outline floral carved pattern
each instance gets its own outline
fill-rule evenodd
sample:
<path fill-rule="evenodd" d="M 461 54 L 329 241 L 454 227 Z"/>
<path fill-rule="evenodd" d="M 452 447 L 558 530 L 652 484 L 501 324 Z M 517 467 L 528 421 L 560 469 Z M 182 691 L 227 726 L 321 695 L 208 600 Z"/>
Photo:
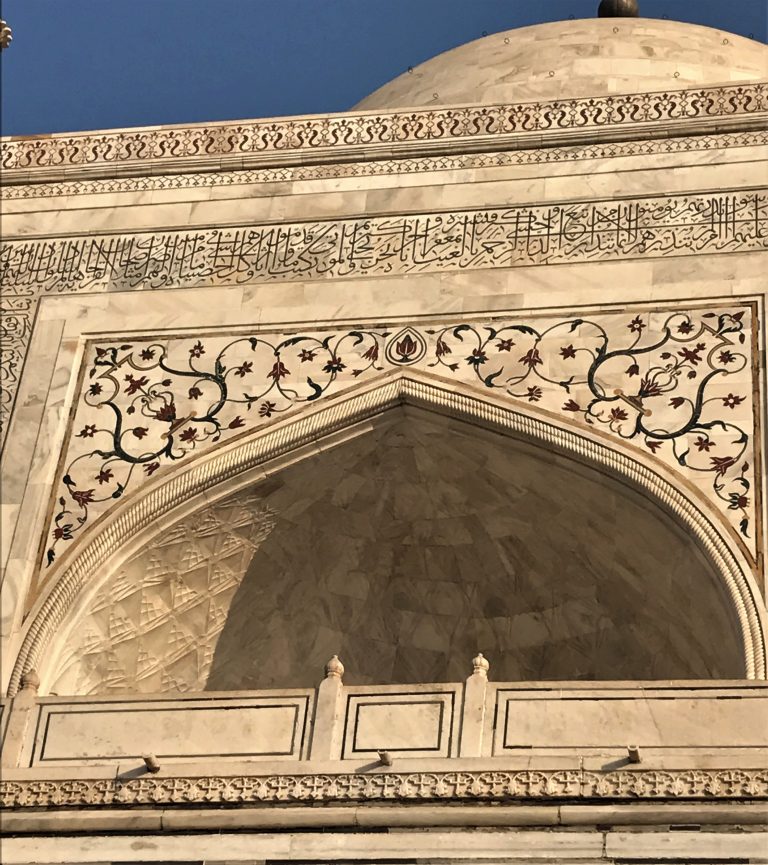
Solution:
<path fill-rule="evenodd" d="M 143 778 L 124 781 L 114 779 L 9 781 L 0 783 L 0 803 L 5 808 L 88 806 L 118 806 L 209 803 L 226 804 L 398 800 L 485 800 L 582 798 L 597 799 L 762 799 L 768 797 L 768 770 L 669 770 L 596 772 L 572 770 L 545 770 L 503 771 L 490 769 L 486 771 L 304 775 Z"/>
<path fill-rule="evenodd" d="M 261 333 L 93 344 L 58 489 L 46 556 L 51 565 L 60 549 L 115 501 L 179 461 L 244 432 L 252 431 L 318 400 L 399 367 L 419 370 L 504 395 L 521 407 L 534 404 L 554 416 L 636 447 L 646 460 L 658 461 L 676 470 L 712 501 L 750 550 L 754 550 L 754 477 L 751 345 L 752 312 L 748 304 L 719 309 L 584 314 L 577 317 L 454 323 L 438 326 L 374 327 L 340 331 L 299 333 Z"/>
<path fill-rule="evenodd" d="M 757 83 L 695 89 L 525 103 L 342 114 L 316 117 L 269 119 L 178 128 L 101 132 L 15 139 L 3 142 L 2 169 L 12 178 L 13 172 L 34 169 L 62 169 L 83 166 L 111 169 L 154 164 L 192 163 L 202 158 L 272 154 L 301 154 L 363 146 L 372 149 L 410 143 L 459 143 L 481 139 L 571 130 L 632 129 L 647 123 L 670 122 L 712 118 L 747 118 L 768 111 L 768 87 Z"/>

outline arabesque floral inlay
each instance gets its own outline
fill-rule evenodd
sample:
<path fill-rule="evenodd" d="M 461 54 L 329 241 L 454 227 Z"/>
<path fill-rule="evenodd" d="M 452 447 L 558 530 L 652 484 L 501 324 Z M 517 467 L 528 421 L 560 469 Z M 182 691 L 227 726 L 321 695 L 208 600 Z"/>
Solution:
<path fill-rule="evenodd" d="M 59 483 L 46 556 L 50 566 L 61 548 L 114 502 L 162 470 L 245 431 L 251 431 L 307 404 L 398 367 L 417 368 L 453 381 L 502 392 L 521 407 L 534 404 L 557 416 L 635 445 L 647 459 L 658 460 L 680 471 L 717 505 L 748 546 L 754 550 L 752 370 L 750 359 L 752 318 L 749 304 L 719 309 L 584 314 L 578 317 L 478 322 L 461 321 L 435 326 L 376 327 L 310 333 L 250 333 L 92 343 L 88 366 Z"/>

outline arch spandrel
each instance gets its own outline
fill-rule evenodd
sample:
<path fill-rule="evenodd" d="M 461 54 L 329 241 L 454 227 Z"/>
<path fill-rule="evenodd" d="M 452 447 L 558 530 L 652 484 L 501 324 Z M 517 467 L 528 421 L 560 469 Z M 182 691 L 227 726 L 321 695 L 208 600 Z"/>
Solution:
<path fill-rule="evenodd" d="M 294 460 L 299 449 L 312 452 L 318 437 L 338 433 L 405 401 L 474 422 L 577 456 L 578 460 L 602 466 L 640 489 L 678 519 L 695 538 L 719 575 L 740 626 L 744 653 L 744 667 L 747 677 L 764 675 L 764 651 L 760 615 L 753 584 L 742 556 L 734 552 L 714 525 L 718 521 L 713 509 L 700 509 L 676 488 L 680 480 L 660 466 L 654 471 L 638 462 L 632 448 L 620 440 L 607 444 L 607 436 L 588 429 L 584 433 L 574 431 L 573 424 L 558 424 L 534 404 L 522 413 L 485 387 L 482 391 L 455 385 L 449 387 L 433 375 L 410 368 L 381 373 L 374 382 L 360 384 L 347 394 L 334 399 L 314 401 L 299 412 L 201 456 L 147 485 L 142 493 L 117 504 L 113 512 L 86 531 L 74 550 L 61 560 L 59 576 L 30 617 L 22 650 L 17 662 L 12 689 L 24 669 L 42 668 L 48 645 L 83 587 L 93 593 L 95 573 L 108 574 L 135 549 L 142 532 L 150 535 L 176 506 L 193 510 L 192 497 L 210 491 L 223 494 L 249 482 L 248 471 L 262 475 L 270 460 Z"/>
<path fill-rule="evenodd" d="M 418 370 L 507 399 L 511 405 L 540 408 L 562 423 L 571 421 L 584 430 L 594 429 L 634 448 L 640 463 L 670 467 L 716 507 L 721 522 L 754 563 L 758 558 L 759 514 L 755 505 L 756 363 L 752 348 L 755 319 L 753 303 L 737 301 L 727 306 L 658 312 L 646 307 L 612 312 L 583 309 L 577 314 L 444 320 L 439 323 L 370 324 L 352 328 L 272 332 L 255 329 L 235 333 L 92 342 L 87 347 L 82 387 L 59 468 L 43 553 L 41 587 L 64 551 L 90 525 L 119 501 L 174 465 L 251 430 L 263 428 L 301 407 L 338 395 L 385 372 L 401 369 Z"/>

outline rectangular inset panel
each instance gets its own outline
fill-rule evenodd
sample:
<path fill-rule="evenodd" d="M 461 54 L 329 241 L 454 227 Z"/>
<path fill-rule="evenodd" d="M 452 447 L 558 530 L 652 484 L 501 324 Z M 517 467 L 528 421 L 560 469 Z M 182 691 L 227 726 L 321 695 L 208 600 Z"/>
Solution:
<path fill-rule="evenodd" d="M 61 703 L 44 706 L 40 718 L 32 764 L 79 761 L 100 763 L 138 757 L 149 752 L 172 759 L 264 757 L 270 759 L 298 759 L 302 757 L 309 702 L 307 695 L 243 700 L 137 702 L 133 703 Z"/>
<path fill-rule="evenodd" d="M 357 694 L 348 696 L 342 758 L 375 756 L 379 750 L 411 756 L 426 756 L 445 757 L 452 756 L 455 738 L 456 693 L 452 691 L 410 692 Z"/>
<path fill-rule="evenodd" d="M 768 699 L 756 695 L 723 695 L 687 690 L 645 690 L 632 693 L 599 689 L 595 691 L 552 692 L 500 690 L 497 695 L 494 740 L 494 754 L 525 748 L 567 749 L 623 748 L 629 743 L 654 748 L 766 747 L 768 743 Z"/>

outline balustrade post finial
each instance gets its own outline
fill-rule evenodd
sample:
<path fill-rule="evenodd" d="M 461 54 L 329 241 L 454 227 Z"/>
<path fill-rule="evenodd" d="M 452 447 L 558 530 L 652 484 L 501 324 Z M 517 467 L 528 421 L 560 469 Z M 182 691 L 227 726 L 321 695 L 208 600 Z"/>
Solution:
<path fill-rule="evenodd" d="M 325 666 L 325 674 L 326 678 L 330 678 L 334 677 L 342 679 L 345 669 L 343 664 L 340 660 L 337 655 L 333 655 L 332 657 Z"/>
<path fill-rule="evenodd" d="M 484 657 L 482 653 L 479 653 L 473 660 L 473 674 L 487 678 L 490 665 L 488 660 Z"/>
<path fill-rule="evenodd" d="M 35 670 L 30 670 L 23 674 L 21 680 L 21 690 L 30 690 L 36 693 L 38 691 L 40 684 L 40 680 L 39 676 Z"/>
<path fill-rule="evenodd" d="M 310 758 L 314 760 L 337 760 L 341 758 L 342 747 L 344 712 L 344 695 L 345 691 L 342 679 L 344 672 L 344 666 L 336 654 L 325 664 L 325 676 L 318 689 L 310 749 Z"/>

